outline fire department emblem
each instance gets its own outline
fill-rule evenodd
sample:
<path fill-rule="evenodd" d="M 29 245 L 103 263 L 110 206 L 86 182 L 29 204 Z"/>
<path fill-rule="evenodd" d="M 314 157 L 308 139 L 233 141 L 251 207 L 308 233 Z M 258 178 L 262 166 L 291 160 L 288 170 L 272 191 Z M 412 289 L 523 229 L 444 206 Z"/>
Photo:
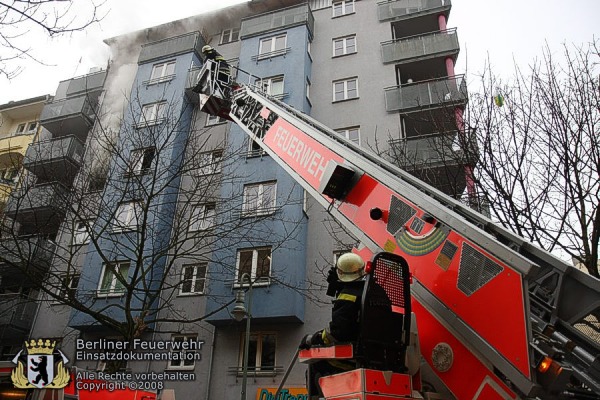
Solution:
<path fill-rule="evenodd" d="M 11 378 L 13 383 L 16 388 L 29 389 L 35 389 L 49 388 L 56 389 L 63 388 L 68 384 L 70 377 L 69 371 L 65 366 L 68 362 L 66 356 L 59 350 L 60 357 L 55 366 L 55 357 L 53 354 L 56 343 L 49 340 L 38 339 L 25 342 L 25 346 L 27 351 L 27 358 L 26 373 L 24 363 L 18 359 L 23 351 L 22 349 L 13 359 L 13 363 L 17 365 L 13 370 L 11 374 Z"/>

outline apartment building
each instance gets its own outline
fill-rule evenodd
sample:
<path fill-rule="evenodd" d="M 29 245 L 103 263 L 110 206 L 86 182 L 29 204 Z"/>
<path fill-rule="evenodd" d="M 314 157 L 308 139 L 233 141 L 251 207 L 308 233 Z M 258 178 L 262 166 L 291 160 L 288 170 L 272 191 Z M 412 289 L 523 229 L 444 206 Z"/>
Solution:
<path fill-rule="evenodd" d="M 470 167 L 461 156 L 462 110 L 467 98 L 463 78 L 455 75 L 454 65 L 459 49 L 456 30 L 446 28 L 451 6 L 450 0 L 311 0 L 257 0 L 105 40 L 112 54 L 107 70 L 85 77 L 61 83 L 54 100 L 43 109 L 41 124 L 65 150 L 68 132 L 81 148 L 77 171 L 56 174 L 60 165 L 29 170 L 37 177 L 28 190 L 47 190 L 46 203 L 7 207 L 7 214 L 28 234 L 36 233 L 54 245 L 50 276 L 58 295 L 43 294 L 31 336 L 56 338 L 76 367 L 83 369 L 194 373 L 192 380 L 165 380 L 155 387 L 163 394 L 186 399 L 234 398 L 240 393 L 244 372 L 242 367 L 246 324 L 231 317 L 237 291 L 246 289 L 247 307 L 251 296 L 251 327 L 247 392 L 249 398 L 265 399 L 277 387 L 301 337 L 324 327 L 330 316 L 331 300 L 325 294 L 324 278 L 335 257 L 355 244 L 295 182 L 235 125 L 199 111 L 197 95 L 192 91 L 202 60 L 199 49 L 210 43 L 237 69 L 237 82 L 254 85 L 318 120 L 359 145 L 376 151 L 447 193 L 459 198 L 468 190 Z M 77 339 L 90 342 L 128 338 L 149 342 L 197 343 L 183 359 L 133 360 L 112 364 L 93 359 L 77 360 Z M 296 366 L 285 385 L 294 393 L 304 393 L 304 367 Z M 51 203 L 56 192 L 69 188 L 63 202 Z M 88 102 L 77 103 L 75 93 L 84 93 Z M 73 84 L 85 88 L 83 92 L 69 89 Z"/>

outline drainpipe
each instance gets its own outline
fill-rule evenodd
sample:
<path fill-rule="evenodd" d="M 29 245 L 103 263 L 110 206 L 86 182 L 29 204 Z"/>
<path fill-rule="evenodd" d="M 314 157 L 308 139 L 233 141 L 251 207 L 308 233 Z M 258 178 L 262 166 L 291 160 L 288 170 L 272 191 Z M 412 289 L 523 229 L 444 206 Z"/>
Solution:
<path fill-rule="evenodd" d="M 214 356 L 214 352 L 216 341 L 216 327 L 214 326 L 213 325 L 212 344 L 208 369 L 208 373 L 205 399 L 209 399 L 210 393 L 212 375 L 212 371 Z"/>

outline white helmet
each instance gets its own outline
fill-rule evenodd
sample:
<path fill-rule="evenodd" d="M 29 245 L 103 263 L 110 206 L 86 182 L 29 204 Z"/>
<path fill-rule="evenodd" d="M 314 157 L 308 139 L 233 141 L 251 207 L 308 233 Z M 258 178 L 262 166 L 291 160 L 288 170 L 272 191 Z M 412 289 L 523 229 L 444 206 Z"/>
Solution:
<path fill-rule="evenodd" d="M 338 258 L 337 262 L 337 266 L 336 270 L 339 280 L 346 282 L 354 281 L 360 278 L 364 275 L 364 270 L 365 264 L 363 259 L 359 255 L 352 253 L 345 253 Z"/>
<path fill-rule="evenodd" d="M 204 53 L 212 50 L 212 47 L 208 45 L 204 45 L 206 46 L 203 46 L 202 51 Z"/>

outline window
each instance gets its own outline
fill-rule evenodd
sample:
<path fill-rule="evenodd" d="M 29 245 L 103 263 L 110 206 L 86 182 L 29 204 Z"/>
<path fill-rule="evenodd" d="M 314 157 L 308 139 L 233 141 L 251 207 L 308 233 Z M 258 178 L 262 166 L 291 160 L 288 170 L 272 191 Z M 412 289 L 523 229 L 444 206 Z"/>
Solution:
<path fill-rule="evenodd" d="M 80 274 L 70 274 L 68 275 L 63 275 L 60 279 L 60 285 L 58 293 L 57 293 L 59 298 L 67 298 L 71 299 L 75 298 L 76 293 L 80 277 Z"/>
<path fill-rule="evenodd" d="M 353 78 L 349 79 L 343 80 L 333 82 L 333 101 L 339 101 L 351 99 L 358 98 L 357 78 Z"/>
<path fill-rule="evenodd" d="M 206 175 L 220 173 L 221 171 L 221 165 L 223 153 L 222 150 L 217 150 L 219 151 L 208 152 L 200 154 L 200 166 L 199 171 L 200 175 Z"/>
<path fill-rule="evenodd" d="M 306 82 L 306 97 L 309 101 L 310 103 L 310 92 L 311 82 L 307 77 Z"/>
<path fill-rule="evenodd" d="M 190 221 L 189 230 L 194 231 L 204 230 L 212 228 L 215 224 L 215 211 L 216 207 L 215 203 L 208 203 L 206 204 L 198 205 L 193 208 L 191 217 Z"/>
<path fill-rule="evenodd" d="M 138 201 L 133 201 L 120 204 L 115 215 L 115 222 L 114 231 L 131 230 L 137 228 L 138 224 L 138 221 L 141 216 L 142 210 L 142 203 Z"/>
<path fill-rule="evenodd" d="M 277 55 L 285 54 L 287 34 L 280 35 L 260 40 L 259 49 L 259 58 L 264 58 Z"/>
<path fill-rule="evenodd" d="M 248 371 L 265 372 L 273 373 L 275 369 L 276 339 L 276 333 L 255 332 L 250 334 L 249 350 L 248 355 Z M 241 339 L 239 363 L 239 372 L 242 372 L 245 341 L 245 335 L 242 335 Z"/>
<path fill-rule="evenodd" d="M 221 40 L 220 44 L 224 44 L 236 41 L 240 38 L 239 37 L 240 28 L 231 28 L 227 29 L 224 29 L 221 34 Z"/>
<path fill-rule="evenodd" d="M 17 125 L 16 135 L 17 134 L 23 134 L 25 131 L 26 124 L 24 123 Z"/>
<path fill-rule="evenodd" d="M 150 80 L 147 84 L 153 84 L 167 81 L 171 79 L 174 75 L 176 62 L 174 61 L 167 62 L 154 65 L 152 69 Z"/>
<path fill-rule="evenodd" d="M 8 167 L 10 168 L 0 170 L 0 182 L 11 185 L 17 182 L 18 181 L 19 173 L 17 169 L 12 167 Z"/>
<path fill-rule="evenodd" d="M 257 85 L 267 94 L 275 97 L 279 96 L 280 97 L 284 95 L 284 75 L 266 78 L 257 81 Z"/>
<path fill-rule="evenodd" d="M 220 124 L 227 122 L 227 120 L 219 116 L 215 116 L 208 114 L 207 117 L 206 121 L 205 126 L 210 126 Z"/>
<path fill-rule="evenodd" d="M 35 133 L 38 127 L 38 123 L 37 121 L 33 121 L 28 124 L 28 128 L 27 129 L 28 133 Z"/>
<path fill-rule="evenodd" d="M 275 211 L 276 199 L 276 182 L 263 182 L 265 183 L 253 184 L 244 186 L 243 201 L 242 212 L 243 216 L 249 216 L 270 214 Z"/>
<path fill-rule="evenodd" d="M 256 248 L 239 250 L 237 256 L 236 282 L 239 282 L 244 273 L 246 273 L 250 276 L 252 281 L 256 283 L 269 283 L 271 264 L 271 247 L 265 247 L 263 248 Z"/>
<path fill-rule="evenodd" d="M 358 127 L 349 127 L 351 128 L 347 128 L 336 130 L 336 132 L 343 136 L 347 139 L 357 144 L 358 145 L 360 145 L 360 128 Z"/>
<path fill-rule="evenodd" d="M 117 262 L 115 263 L 111 263 L 104 266 L 100 280 L 100 284 L 98 288 L 98 296 L 119 296 L 125 293 L 125 282 L 127 281 L 130 264 L 127 262 Z"/>
<path fill-rule="evenodd" d="M 90 236 L 89 229 L 91 221 L 78 221 L 75 223 L 74 230 L 72 240 L 72 245 L 81 245 L 90 242 Z"/>
<path fill-rule="evenodd" d="M 264 151 L 256 141 L 250 138 L 249 142 L 248 151 L 247 157 L 258 157 L 264 155 Z"/>
<path fill-rule="evenodd" d="M 354 5 L 354 0 L 345 0 L 341 1 L 335 2 L 332 5 L 333 13 L 333 17 L 337 17 L 354 13 L 355 12 Z"/>
<path fill-rule="evenodd" d="M 193 265 L 184 265 L 182 268 L 180 288 L 179 295 L 194 294 L 201 294 L 204 292 L 207 270 L 207 266 L 206 262 L 201 264 Z"/>
<path fill-rule="evenodd" d="M 147 126 L 157 124 L 161 122 L 164 117 L 166 106 L 166 102 L 160 102 L 158 103 L 149 104 L 143 106 L 139 124 L 140 127 Z"/>
<path fill-rule="evenodd" d="M 132 151 L 131 156 L 131 174 L 141 174 L 149 172 L 153 164 L 154 158 L 155 160 L 156 151 L 154 147 L 148 147 L 150 148 L 139 149 Z"/>
<path fill-rule="evenodd" d="M 193 369 L 195 364 L 195 360 L 201 355 L 196 353 L 196 349 L 199 349 L 200 342 L 197 341 L 197 335 L 176 335 L 172 337 L 172 348 L 176 350 L 169 361 L 168 368 L 171 369 Z"/>
<path fill-rule="evenodd" d="M 333 39 L 333 57 L 335 57 L 349 54 L 356 53 L 357 49 L 356 48 L 356 36 L 352 35 L 344 38 Z"/>

